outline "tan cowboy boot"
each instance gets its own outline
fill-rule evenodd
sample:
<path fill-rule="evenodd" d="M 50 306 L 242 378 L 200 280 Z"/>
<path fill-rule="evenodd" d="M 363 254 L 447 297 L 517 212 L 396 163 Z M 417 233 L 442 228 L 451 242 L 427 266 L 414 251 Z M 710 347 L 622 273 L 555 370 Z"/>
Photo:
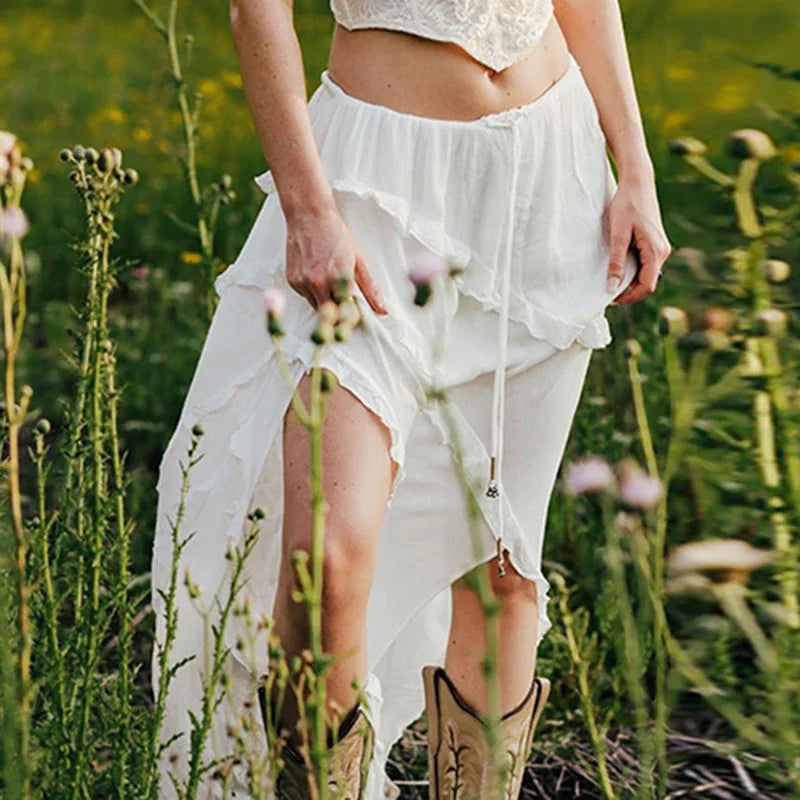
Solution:
<path fill-rule="evenodd" d="M 443 667 L 425 666 L 423 672 L 428 728 L 429 800 L 500 800 L 494 778 L 491 753 L 486 734 L 487 726 L 459 694 Z M 546 678 L 535 678 L 524 700 L 514 709 L 503 716 L 500 721 L 499 744 L 509 776 L 501 800 L 517 800 L 521 789 L 523 772 L 532 744 L 534 733 L 550 690 L 550 681 Z"/>
<path fill-rule="evenodd" d="M 369 766 L 374 746 L 374 731 L 362 707 L 358 703 L 342 719 L 338 732 L 338 739 L 328 750 L 328 789 L 331 797 L 337 800 L 364 800 Z M 302 756 L 293 745 L 287 742 L 282 749 L 283 767 L 278 776 L 275 789 L 277 800 L 309 800 L 311 796 L 309 781 L 309 770 Z M 266 721 L 266 700 L 264 688 L 260 685 L 258 692 L 263 717 Z"/>

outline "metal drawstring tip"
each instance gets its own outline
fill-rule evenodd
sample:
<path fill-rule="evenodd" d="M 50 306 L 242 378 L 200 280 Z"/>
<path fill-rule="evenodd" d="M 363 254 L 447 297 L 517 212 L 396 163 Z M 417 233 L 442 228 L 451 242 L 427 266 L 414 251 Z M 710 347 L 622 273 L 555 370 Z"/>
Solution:
<path fill-rule="evenodd" d="M 498 562 L 497 573 L 500 578 L 504 577 L 506 573 L 505 564 L 505 559 L 503 551 L 502 537 L 498 537 L 497 542 L 497 554 Z"/>
<path fill-rule="evenodd" d="M 489 497 L 498 497 L 500 493 L 499 486 L 496 477 L 496 457 L 492 456 L 490 459 L 490 477 L 485 494 Z"/>

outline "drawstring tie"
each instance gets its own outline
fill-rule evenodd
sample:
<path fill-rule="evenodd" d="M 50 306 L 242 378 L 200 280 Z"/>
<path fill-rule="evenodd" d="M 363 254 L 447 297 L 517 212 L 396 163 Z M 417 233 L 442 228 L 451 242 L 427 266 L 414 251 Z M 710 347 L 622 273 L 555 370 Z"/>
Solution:
<path fill-rule="evenodd" d="M 513 246 L 514 223 L 516 216 L 516 194 L 519 156 L 517 130 L 513 123 L 515 118 L 508 119 L 508 115 L 498 120 L 489 120 L 489 124 L 511 128 L 513 145 L 512 152 L 511 211 L 505 258 L 502 268 L 501 303 L 498 327 L 498 363 L 494 372 L 492 404 L 491 449 L 489 468 L 489 478 L 485 494 L 491 498 L 500 498 L 502 486 L 502 456 L 505 396 L 505 376 L 507 360 L 508 342 L 510 286 L 510 277 Z M 506 573 L 502 539 L 504 530 L 504 504 L 501 499 L 498 510 L 497 555 L 498 563 L 498 576 L 503 577 Z"/>

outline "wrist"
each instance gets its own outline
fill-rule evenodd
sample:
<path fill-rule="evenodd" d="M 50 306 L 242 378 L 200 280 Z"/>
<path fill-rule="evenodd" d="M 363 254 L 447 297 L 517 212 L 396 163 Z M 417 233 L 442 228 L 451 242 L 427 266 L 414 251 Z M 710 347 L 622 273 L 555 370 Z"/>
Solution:
<path fill-rule="evenodd" d="M 307 218 L 316 218 L 323 216 L 336 208 L 335 201 L 331 187 L 327 183 L 310 191 L 307 187 L 304 191 L 299 191 L 294 187 L 282 193 L 278 192 L 281 207 L 287 223 L 292 224 Z"/>
<path fill-rule="evenodd" d="M 653 183 L 655 176 L 654 165 L 646 147 L 642 145 L 638 147 L 626 147 L 616 151 L 612 150 L 612 156 L 618 172 L 618 180 L 632 183 Z"/>

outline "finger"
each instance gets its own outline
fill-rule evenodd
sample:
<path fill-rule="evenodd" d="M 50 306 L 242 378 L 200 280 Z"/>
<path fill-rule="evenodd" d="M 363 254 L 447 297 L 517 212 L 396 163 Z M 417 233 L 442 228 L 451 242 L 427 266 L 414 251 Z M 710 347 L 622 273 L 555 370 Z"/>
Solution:
<path fill-rule="evenodd" d="M 292 290 L 308 302 L 312 308 L 315 308 L 315 299 L 312 294 L 308 291 L 304 282 L 298 282 L 287 279 L 287 282 Z"/>
<path fill-rule="evenodd" d="M 310 299 L 309 301 L 315 310 L 319 310 L 320 305 L 327 299 L 329 299 L 329 292 L 326 283 L 321 277 L 314 275 L 313 277 L 307 278 L 304 284 L 305 292 Z"/>
<path fill-rule="evenodd" d="M 609 261 L 607 273 L 607 291 L 614 294 L 623 281 L 626 256 L 631 243 L 632 231 L 630 224 L 616 224 L 612 221 L 610 232 L 610 244 Z"/>
<path fill-rule="evenodd" d="M 357 257 L 354 273 L 355 280 L 365 297 L 370 306 L 378 313 L 382 315 L 388 314 L 382 294 L 376 282 L 368 269 L 363 257 L 360 253 Z"/>
<path fill-rule="evenodd" d="M 624 292 L 619 296 L 615 302 L 616 305 L 628 305 L 636 302 L 641 299 L 649 293 L 644 285 L 637 280 L 634 280 Z"/>

